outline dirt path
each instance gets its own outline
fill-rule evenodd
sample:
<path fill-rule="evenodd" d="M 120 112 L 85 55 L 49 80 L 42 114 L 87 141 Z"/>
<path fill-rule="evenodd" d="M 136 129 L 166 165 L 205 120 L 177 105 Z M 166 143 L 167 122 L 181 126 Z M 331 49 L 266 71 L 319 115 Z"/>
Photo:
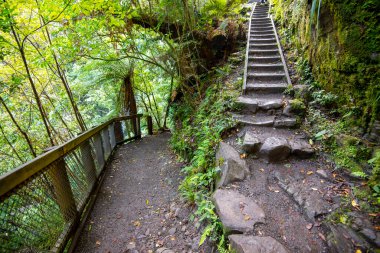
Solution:
<path fill-rule="evenodd" d="M 175 156 L 168 147 L 169 133 L 164 133 L 159 135 L 146 137 L 141 140 L 119 147 L 106 171 L 106 177 L 91 215 L 83 231 L 75 252 L 113 252 L 131 252 L 135 253 L 156 252 L 212 252 L 206 246 L 198 247 L 200 235 L 194 225 L 195 223 L 199 227 L 196 221 L 189 221 L 189 216 L 192 210 L 181 202 L 177 190 L 181 180 L 180 169 L 184 164 L 176 162 Z"/>

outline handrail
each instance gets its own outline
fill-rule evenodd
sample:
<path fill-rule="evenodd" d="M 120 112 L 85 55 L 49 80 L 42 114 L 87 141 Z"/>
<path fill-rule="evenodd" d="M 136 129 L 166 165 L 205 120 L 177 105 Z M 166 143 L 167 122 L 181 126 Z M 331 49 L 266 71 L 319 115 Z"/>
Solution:
<path fill-rule="evenodd" d="M 22 182 L 50 164 L 61 157 L 73 150 L 85 141 L 93 136 L 112 123 L 118 121 L 132 119 L 136 117 L 141 117 L 143 114 L 136 114 L 138 115 L 126 116 L 122 117 L 114 118 L 98 126 L 86 131 L 78 136 L 70 140 L 65 143 L 60 145 L 45 153 L 14 169 L 0 176 L 0 197 L 4 195 Z"/>
<path fill-rule="evenodd" d="M 63 252 L 71 238 L 70 252 L 74 247 L 81 229 L 94 203 L 105 174 L 104 169 L 116 146 L 124 142 L 141 138 L 141 130 L 140 119 L 143 114 L 134 115 L 114 118 L 81 134 L 65 143 L 60 145 L 24 164 L 0 176 L 0 252 L 16 252 L 26 250 L 39 251 Z M 147 116 L 148 133 L 152 135 L 152 118 Z"/>
<path fill-rule="evenodd" d="M 291 81 L 288 70 L 286 61 L 285 60 L 285 56 L 284 58 L 282 47 L 279 39 L 278 36 L 276 27 L 274 23 L 273 16 L 270 14 L 269 16 L 271 20 L 271 21 L 273 27 L 276 40 L 282 63 L 283 63 L 285 73 L 288 85 L 291 85 Z"/>
<path fill-rule="evenodd" d="M 251 28 L 252 16 L 254 11 L 257 4 L 256 2 L 255 2 L 252 8 L 249 20 L 249 24 L 247 38 L 248 36 L 246 49 L 245 62 L 244 73 L 243 82 L 243 86 L 242 95 L 245 95 L 246 89 L 246 84 L 247 74 L 248 64 L 249 50 L 249 46 L 250 38 Z"/>

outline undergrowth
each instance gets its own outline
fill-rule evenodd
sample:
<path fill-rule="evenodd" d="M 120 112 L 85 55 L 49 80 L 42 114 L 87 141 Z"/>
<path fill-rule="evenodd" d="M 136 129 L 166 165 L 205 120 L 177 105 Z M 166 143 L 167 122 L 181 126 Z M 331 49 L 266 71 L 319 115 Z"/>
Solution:
<path fill-rule="evenodd" d="M 359 117 L 358 112 L 353 108 L 345 108 L 339 105 L 337 96 L 322 89 L 322 87 L 313 77 L 311 69 L 306 60 L 300 57 L 296 64 L 296 70 L 301 78 L 301 84 L 308 84 L 308 95 L 302 98 L 308 101 L 309 106 L 307 110 L 305 131 L 307 131 L 314 137 L 313 139 L 321 144 L 321 148 L 330 155 L 335 164 L 335 170 L 339 170 L 347 173 L 352 178 L 361 182 L 358 186 L 352 187 L 352 200 L 358 201 L 362 210 L 371 213 L 377 213 L 380 209 L 380 150 L 376 148 L 375 144 L 369 142 L 362 138 L 362 130 L 354 121 Z M 300 93 L 295 95 L 300 97 Z"/>
<path fill-rule="evenodd" d="M 200 244 L 203 244 L 207 238 L 218 245 L 219 252 L 227 252 L 227 246 L 221 223 L 215 211 L 215 207 L 211 199 L 211 195 L 214 190 L 215 180 L 220 169 L 215 164 L 215 157 L 216 149 L 221 139 L 222 133 L 233 126 L 234 122 L 226 112 L 230 109 L 234 107 L 234 102 L 239 94 L 238 90 L 242 84 L 241 74 L 236 75 L 236 80 L 229 81 L 233 71 L 237 63 L 242 61 L 242 57 L 237 61 L 232 57 L 228 63 L 222 67 L 214 69 L 204 80 L 208 87 L 203 96 L 202 101 L 181 101 L 175 104 L 173 108 L 174 117 L 176 124 L 171 141 L 172 148 L 180 155 L 182 159 L 188 162 L 188 166 L 182 169 L 186 173 L 186 177 L 181 184 L 179 189 L 182 196 L 189 202 L 197 206 L 197 211 L 194 213 L 205 226 L 201 237 Z"/>

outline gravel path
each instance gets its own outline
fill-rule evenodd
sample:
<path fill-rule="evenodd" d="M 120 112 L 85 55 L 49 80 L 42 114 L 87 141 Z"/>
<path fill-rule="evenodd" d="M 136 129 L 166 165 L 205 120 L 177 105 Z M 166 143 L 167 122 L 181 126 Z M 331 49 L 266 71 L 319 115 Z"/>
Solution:
<path fill-rule="evenodd" d="M 135 253 L 156 252 L 163 252 L 167 253 L 174 252 L 213 252 L 205 245 L 198 247 L 200 236 L 198 220 L 190 221 L 189 216 L 193 210 L 181 201 L 178 194 L 178 187 L 182 178 L 180 170 L 183 164 L 177 162 L 175 156 L 168 147 L 169 133 L 164 133 L 154 136 L 149 136 L 135 142 L 123 145 L 117 149 L 112 161 L 108 166 L 105 179 L 93 210 L 86 224 L 75 252 L 110 252 L 131 252 Z"/>

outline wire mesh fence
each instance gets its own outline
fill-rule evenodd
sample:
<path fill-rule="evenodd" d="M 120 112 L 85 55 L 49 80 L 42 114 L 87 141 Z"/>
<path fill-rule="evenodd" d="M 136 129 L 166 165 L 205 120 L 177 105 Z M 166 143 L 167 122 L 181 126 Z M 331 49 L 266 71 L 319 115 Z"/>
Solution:
<path fill-rule="evenodd" d="M 94 190 L 107 160 L 118 143 L 135 138 L 141 137 L 140 126 L 140 115 L 115 119 L 89 131 L 44 155 L 36 158 L 30 163 L 20 167 L 0 177 L 0 252 L 61 252 L 83 216 L 82 212 L 86 209 L 86 205 L 91 194 Z"/>

